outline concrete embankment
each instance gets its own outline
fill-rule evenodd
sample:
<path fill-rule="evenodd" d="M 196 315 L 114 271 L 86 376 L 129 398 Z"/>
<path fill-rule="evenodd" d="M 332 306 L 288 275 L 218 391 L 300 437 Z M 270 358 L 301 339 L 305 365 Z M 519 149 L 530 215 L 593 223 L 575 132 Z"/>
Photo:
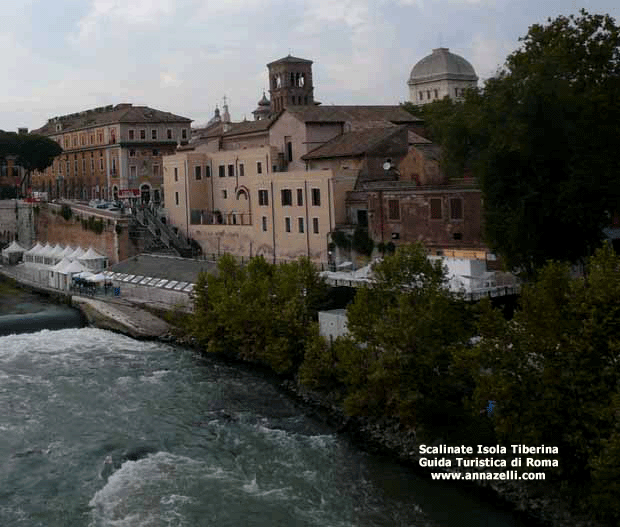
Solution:
<path fill-rule="evenodd" d="M 71 300 L 72 305 L 80 309 L 90 324 L 103 329 L 107 329 L 125 334 L 135 338 L 152 338 L 161 339 L 167 337 L 170 332 L 170 327 L 166 322 L 146 311 L 135 306 L 128 301 L 107 299 L 103 300 L 87 297 L 73 296 Z"/>

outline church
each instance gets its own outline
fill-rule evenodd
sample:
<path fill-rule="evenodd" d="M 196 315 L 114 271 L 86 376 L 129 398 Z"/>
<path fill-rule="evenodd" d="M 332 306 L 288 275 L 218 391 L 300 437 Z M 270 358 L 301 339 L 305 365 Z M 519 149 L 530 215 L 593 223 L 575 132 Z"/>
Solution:
<path fill-rule="evenodd" d="M 232 122 L 226 102 L 204 128 L 194 129 L 189 144 L 177 147 L 176 154 L 164 157 L 164 192 L 169 221 L 188 237 L 197 241 L 206 254 L 229 253 L 245 257 L 261 254 L 271 261 L 285 261 L 307 256 L 317 263 L 333 263 L 332 234 L 337 231 L 351 232 L 361 228 L 376 244 L 422 242 L 434 247 L 481 249 L 479 191 L 472 188 L 448 188 L 440 172 L 437 147 L 424 138 L 423 122 L 398 105 L 322 105 L 315 100 L 311 60 L 288 56 L 268 64 L 269 98 L 264 93 L 253 113 L 254 121 Z M 427 219 L 414 224 L 412 217 Z"/>

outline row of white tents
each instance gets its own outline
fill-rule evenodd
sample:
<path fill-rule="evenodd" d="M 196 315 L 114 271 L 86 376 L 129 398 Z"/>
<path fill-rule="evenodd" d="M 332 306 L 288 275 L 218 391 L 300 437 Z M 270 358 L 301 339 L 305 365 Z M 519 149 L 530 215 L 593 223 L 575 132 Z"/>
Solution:
<path fill-rule="evenodd" d="M 95 272 L 101 271 L 105 268 L 107 257 L 96 252 L 92 247 L 87 250 L 82 249 L 81 247 L 73 248 L 69 246 L 65 247 L 58 245 L 53 246 L 48 243 L 43 247 L 39 242 L 35 246 L 23 253 L 23 260 L 25 264 L 34 264 L 46 266 L 53 268 L 64 262 L 63 268 L 70 262 L 76 262 L 80 264 L 87 270 Z"/>
<path fill-rule="evenodd" d="M 96 285 L 100 283 L 104 283 L 106 279 L 102 272 L 106 268 L 107 258 L 91 248 L 85 250 L 80 247 L 75 248 L 48 244 L 44 246 L 39 243 L 27 250 L 21 247 L 17 242 L 13 242 L 10 246 L 2 251 L 3 263 L 14 265 L 22 259 L 24 268 L 30 271 L 31 278 L 57 289 L 69 290 L 77 279 Z"/>

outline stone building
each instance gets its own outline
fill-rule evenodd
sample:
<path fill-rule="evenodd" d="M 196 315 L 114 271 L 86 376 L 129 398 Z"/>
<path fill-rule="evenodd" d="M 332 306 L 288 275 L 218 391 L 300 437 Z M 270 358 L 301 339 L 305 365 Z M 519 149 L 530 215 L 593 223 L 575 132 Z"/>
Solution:
<path fill-rule="evenodd" d="M 436 49 L 429 55 L 420 60 L 412 69 L 408 82 L 410 97 L 410 101 L 417 105 L 421 105 L 448 97 L 459 100 L 464 94 L 466 89 L 476 87 L 478 78 L 473 67 L 467 60 L 460 56 L 450 52 L 448 48 L 441 47 Z"/>
<path fill-rule="evenodd" d="M 44 135 L 56 141 L 64 150 L 46 171 L 33 176 L 33 190 L 47 191 L 50 198 L 62 197 L 85 200 L 100 198 L 109 199 L 140 197 L 144 201 L 153 200 L 157 202 L 161 200 L 162 170 L 162 156 L 173 153 L 178 145 L 189 141 L 191 133 L 191 119 L 143 106 L 122 103 L 49 119 L 45 125 L 32 133 Z"/>

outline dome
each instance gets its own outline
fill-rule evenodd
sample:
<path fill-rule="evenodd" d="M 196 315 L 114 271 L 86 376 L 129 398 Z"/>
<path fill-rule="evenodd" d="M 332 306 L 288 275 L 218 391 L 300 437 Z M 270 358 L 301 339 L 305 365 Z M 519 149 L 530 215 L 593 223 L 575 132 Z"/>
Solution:
<path fill-rule="evenodd" d="M 450 52 L 448 48 L 437 48 L 429 55 L 420 60 L 412 69 L 408 84 L 416 84 L 422 82 L 426 82 L 440 80 L 448 80 L 477 81 L 478 78 L 473 67 L 467 60 L 460 56 Z"/>
<path fill-rule="evenodd" d="M 260 101 L 258 101 L 258 107 L 265 106 L 269 107 L 271 103 L 270 102 L 266 97 L 265 93 L 263 90 L 263 95 Z"/>

